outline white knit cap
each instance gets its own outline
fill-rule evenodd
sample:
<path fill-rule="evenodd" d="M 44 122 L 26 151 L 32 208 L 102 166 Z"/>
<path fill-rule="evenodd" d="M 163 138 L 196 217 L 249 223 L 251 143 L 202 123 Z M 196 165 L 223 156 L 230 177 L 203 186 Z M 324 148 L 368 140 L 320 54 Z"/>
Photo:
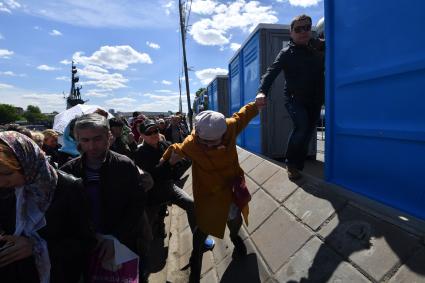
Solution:
<path fill-rule="evenodd" d="M 199 137 L 206 140 L 217 140 L 221 138 L 227 129 L 226 120 L 224 115 L 220 113 L 215 111 L 208 110 L 200 113 L 195 117 L 195 130 Z"/>

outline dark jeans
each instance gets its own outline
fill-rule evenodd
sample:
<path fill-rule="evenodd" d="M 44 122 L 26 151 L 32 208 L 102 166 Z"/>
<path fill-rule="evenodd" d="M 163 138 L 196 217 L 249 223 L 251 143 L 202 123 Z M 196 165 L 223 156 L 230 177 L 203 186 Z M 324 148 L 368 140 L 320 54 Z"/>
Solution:
<path fill-rule="evenodd" d="M 148 215 L 152 224 L 157 221 L 155 215 L 157 215 L 162 206 L 168 204 L 174 204 L 186 211 L 187 216 L 190 228 L 191 228 L 192 232 L 196 224 L 193 199 L 183 190 L 175 185 L 171 185 L 167 186 L 164 186 L 158 189 L 154 187 L 153 192 L 149 195 L 150 201 L 149 199 Z"/>
<path fill-rule="evenodd" d="M 208 235 L 202 232 L 197 226 L 193 234 L 193 248 L 190 261 L 191 260 L 190 264 L 191 268 L 191 282 L 199 282 L 201 273 L 202 262 L 204 247 L 204 243 Z M 234 243 L 234 239 L 238 237 L 238 233 L 242 224 L 242 216 L 240 215 L 232 220 L 227 220 L 227 226 L 230 231 L 230 238 Z"/>
<path fill-rule="evenodd" d="M 285 105 L 293 123 L 293 129 L 290 135 L 288 142 L 286 154 L 286 162 L 287 166 L 296 168 L 300 170 L 304 169 L 304 162 L 308 154 L 309 143 L 318 121 L 320 118 L 321 105 L 320 103 L 300 101 L 293 97 L 287 97 Z"/>

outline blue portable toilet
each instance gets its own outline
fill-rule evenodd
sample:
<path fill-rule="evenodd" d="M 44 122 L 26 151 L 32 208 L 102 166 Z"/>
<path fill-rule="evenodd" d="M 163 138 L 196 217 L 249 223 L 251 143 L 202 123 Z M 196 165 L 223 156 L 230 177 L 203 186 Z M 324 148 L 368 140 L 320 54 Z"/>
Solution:
<path fill-rule="evenodd" d="M 412 0 L 405 3 L 397 0 L 376 1 L 364 0 L 351 1 L 345 0 L 325 1 L 326 33 L 326 145 L 325 174 L 328 181 L 334 183 L 423 219 L 425 219 L 425 185 L 423 180 L 425 165 L 425 98 L 423 86 L 425 79 L 425 47 L 423 35 L 425 0 Z"/>
<path fill-rule="evenodd" d="M 228 117 L 229 113 L 228 90 L 228 75 L 218 75 L 211 81 L 207 87 L 207 92 L 209 103 L 209 107 L 208 105 L 209 110 L 217 111 Z"/>
<path fill-rule="evenodd" d="M 255 100 L 260 82 L 261 77 L 272 63 L 279 52 L 290 41 L 290 32 L 289 25 L 271 24 L 259 24 L 241 47 L 231 59 L 229 65 L 229 106 L 230 114 L 237 112 L 243 105 Z M 292 128 L 292 121 L 284 106 L 284 91 L 285 80 L 282 73 L 276 79 L 269 93 L 267 107 L 261 111 L 261 114 L 254 118 L 240 135 L 237 140 L 237 144 L 251 151 L 265 155 L 271 158 L 282 158 L 286 151 L 287 142 Z M 316 134 L 313 135 L 309 153 L 310 158 L 315 159 L 317 149 L 316 138 Z"/>

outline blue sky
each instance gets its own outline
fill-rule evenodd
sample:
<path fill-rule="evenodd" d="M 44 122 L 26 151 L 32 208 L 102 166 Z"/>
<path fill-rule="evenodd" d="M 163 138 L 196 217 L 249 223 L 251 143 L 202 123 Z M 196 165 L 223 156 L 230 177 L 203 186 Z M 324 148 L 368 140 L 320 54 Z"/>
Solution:
<path fill-rule="evenodd" d="M 57 0 L 53 1 L 33 0 L 0 0 L 0 103 L 6 103 L 25 108 L 29 104 L 38 105 L 43 112 L 62 111 L 65 107 L 64 93 L 68 95 L 70 87 L 70 60 L 76 61 L 83 88 L 81 92 L 88 103 L 123 111 L 159 111 L 178 110 L 178 78 L 182 68 L 182 57 L 178 18 L 178 0 L 114 0 Z M 312 16 L 314 24 L 324 15 L 323 0 L 285 0 L 243 1 L 193 0 L 189 20 L 189 30 L 187 38 L 188 65 L 193 69 L 189 72 L 191 93 L 206 85 L 218 74 L 226 74 L 228 61 L 258 23 L 271 23 L 288 24 L 295 15 L 305 13 Z"/>

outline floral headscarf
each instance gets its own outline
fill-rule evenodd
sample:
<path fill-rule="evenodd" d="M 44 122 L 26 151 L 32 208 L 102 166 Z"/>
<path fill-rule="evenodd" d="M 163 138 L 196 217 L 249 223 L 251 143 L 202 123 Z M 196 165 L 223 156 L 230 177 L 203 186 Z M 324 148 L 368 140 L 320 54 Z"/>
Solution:
<path fill-rule="evenodd" d="M 11 131 L 0 132 L 0 140 L 8 146 L 15 154 L 22 168 L 25 179 L 25 184 L 21 187 L 15 188 L 16 202 L 16 226 L 14 234 L 16 236 L 26 235 L 33 243 L 33 254 L 41 283 L 48 283 L 50 280 L 50 261 L 46 242 L 38 235 L 37 231 L 46 225 L 45 214 L 53 198 L 53 194 L 57 184 L 57 174 L 55 170 L 49 163 L 44 154 L 36 144 L 29 138 L 17 132 Z"/>

